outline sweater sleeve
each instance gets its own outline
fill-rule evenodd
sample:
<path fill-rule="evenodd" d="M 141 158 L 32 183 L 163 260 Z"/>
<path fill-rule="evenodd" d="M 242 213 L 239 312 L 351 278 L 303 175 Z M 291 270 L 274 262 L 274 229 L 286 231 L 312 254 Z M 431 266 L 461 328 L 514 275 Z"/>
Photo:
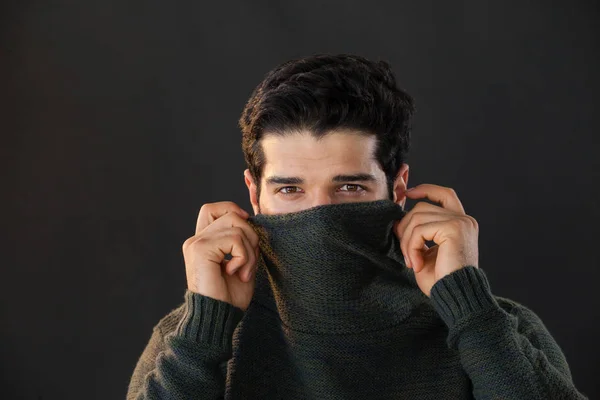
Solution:
<path fill-rule="evenodd" d="M 244 314 L 242 310 L 228 303 L 186 290 L 183 313 L 174 330 L 164 336 L 159 324 L 154 329 L 149 342 L 138 361 L 129 385 L 127 400 L 187 399 L 220 399 L 224 397 L 228 362 L 232 355 L 232 340 L 233 332 Z"/>
<path fill-rule="evenodd" d="M 479 400 L 504 398 L 517 399 L 588 399 L 575 388 L 567 361 L 561 349 L 537 315 L 526 307 L 516 304 L 507 312 L 500 305 L 496 297 L 492 295 L 489 283 L 483 270 L 472 266 L 467 266 L 440 279 L 431 289 L 430 298 L 434 307 L 449 329 L 447 343 L 450 348 L 458 350 L 462 366 L 472 382 L 474 398 Z"/>

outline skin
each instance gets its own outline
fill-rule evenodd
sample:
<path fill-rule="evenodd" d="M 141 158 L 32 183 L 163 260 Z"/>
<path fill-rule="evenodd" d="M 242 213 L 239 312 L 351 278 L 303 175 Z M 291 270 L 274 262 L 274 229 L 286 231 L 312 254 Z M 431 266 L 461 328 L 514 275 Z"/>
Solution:
<path fill-rule="evenodd" d="M 375 137 L 359 135 L 354 132 L 340 130 L 325 136 L 319 141 L 306 132 L 299 132 L 283 137 L 266 134 L 261 141 L 266 160 L 261 179 L 260 201 L 257 195 L 257 187 L 248 169 L 243 172 L 254 213 L 273 214 L 295 212 L 321 205 L 348 202 L 374 201 L 388 198 L 385 175 L 374 157 Z M 474 218 L 467 215 L 455 191 L 451 188 L 430 184 L 421 184 L 407 191 L 409 164 L 402 164 L 393 186 L 393 201 L 404 207 L 406 199 L 427 199 L 440 205 L 418 202 L 394 227 L 394 232 L 400 240 L 400 246 L 409 268 L 414 268 L 415 276 L 420 289 L 429 297 L 434 284 L 444 277 L 468 265 L 478 267 L 478 224 Z M 360 179 L 333 181 L 334 176 L 357 174 L 372 175 L 372 180 Z M 280 180 L 272 181 L 271 177 L 294 178 L 298 180 Z M 429 248 L 425 241 L 432 241 L 437 244 Z"/>
<path fill-rule="evenodd" d="M 401 250 L 407 260 L 407 266 L 414 269 L 417 284 L 423 293 L 429 297 L 433 286 L 444 277 L 467 266 L 479 267 L 478 262 L 478 241 L 479 229 L 477 221 L 473 217 L 466 215 L 463 207 L 455 191 L 451 188 L 430 184 L 420 184 L 406 191 L 406 197 L 413 199 L 425 198 L 442 206 L 438 206 L 423 202 L 419 202 L 394 226 L 394 232 L 401 241 Z M 426 245 L 426 241 L 432 241 L 437 243 L 430 248 Z"/>
<path fill-rule="evenodd" d="M 327 135 L 318 141 L 307 133 L 300 133 L 282 137 L 271 135 L 265 135 L 262 140 L 262 146 L 266 161 L 261 179 L 260 205 L 257 200 L 256 186 L 248 169 L 244 170 L 245 182 L 249 190 L 250 200 L 255 213 L 274 214 L 296 212 L 319 205 L 352 202 L 373 201 L 387 198 L 386 177 L 373 155 L 376 143 L 374 136 L 365 136 L 346 131 Z M 407 186 L 409 166 L 404 163 L 394 184 L 394 201 L 404 206 L 405 198 L 404 193 Z M 346 180 L 334 183 L 333 177 L 340 175 L 355 175 L 366 174 L 373 176 L 373 180 Z M 303 183 L 284 182 L 274 183 L 269 181 L 271 177 L 294 178 L 303 179 Z"/>

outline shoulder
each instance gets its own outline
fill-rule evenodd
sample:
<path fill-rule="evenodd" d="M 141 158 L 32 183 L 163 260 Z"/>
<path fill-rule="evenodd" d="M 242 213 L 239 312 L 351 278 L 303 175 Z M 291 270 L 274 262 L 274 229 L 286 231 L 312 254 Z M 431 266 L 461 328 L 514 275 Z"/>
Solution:
<path fill-rule="evenodd" d="M 524 333 L 528 333 L 536 331 L 545 331 L 547 330 L 539 315 L 530 308 L 514 300 L 499 296 L 494 296 L 500 307 L 514 318 L 513 320 L 519 332 Z"/>
<path fill-rule="evenodd" d="M 159 322 L 155 325 L 154 330 L 162 336 L 165 336 L 172 332 L 174 332 L 178 324 L 182 319 L 185 312 L 185 303 L 182 303 L 167 314 L 159 320 Z"/>

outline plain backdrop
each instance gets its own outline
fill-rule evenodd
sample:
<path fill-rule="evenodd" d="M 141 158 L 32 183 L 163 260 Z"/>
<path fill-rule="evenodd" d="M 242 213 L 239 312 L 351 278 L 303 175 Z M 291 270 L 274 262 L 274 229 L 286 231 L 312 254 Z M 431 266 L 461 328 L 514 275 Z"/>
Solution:
<path fill-rule="evenodd" d="M 182 302 L 186 284 L 181 246 L 194 232 L 197 215 L 203 203 L 230 200 L 251 211 L 243 176 L 244 164 L 237 121 L 247 98 L 266 72 L 287 59 L 323 52 L 356 54 L 391 62 L 400 85 L 415 98 L 417 109 L 413 131 L 409 184 L 431 183 L 454 188 L 468 213 L 480 223 L 480 266 L 488 274 L 493 293 L 519 302 L 536 312 L 564 351 L 577 387 L 591 398 L 600 396 L 597 377 L 600 370 L 599 249 L 600 207 L 599 103 L 599 8 L 595 1 L 490 1 L 253 1 L 209 2 L 191 1 L 37 1 L 1 3 L 0 112 L 2 190 L 0 392 L 1 399 L 123 399 L 134 367 L 158 320 Z"/>

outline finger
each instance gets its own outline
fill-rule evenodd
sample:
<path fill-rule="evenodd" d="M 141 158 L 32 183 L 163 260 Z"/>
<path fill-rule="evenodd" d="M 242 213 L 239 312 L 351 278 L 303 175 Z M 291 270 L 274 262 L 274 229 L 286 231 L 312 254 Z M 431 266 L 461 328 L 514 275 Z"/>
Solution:
<path fill-rule="evenodd" d="M 428 249 L 429 251 L 429 247 L 425 244 L 421 250 L 423 252 L 427 251 Z M 414 271 L 414 268 L 412 264 L 410 265 L 409 266 L 407 262 L 407 266 L 408 268 L 412 268 Z"/>
<path fill-rule="evenodd" d="M 405 224 L 404 231 L 398 233 L 400 237 L 400 245 L 402 253 L 408 256 L 411 263 L 415 263 L 410 255 L 409 250 L 409 244 L 413 235 L 414 229 L 418 226 L 434 222 L 442 222 L 450 220 L 457 217 L 451 214 L 443 214 L 436 212 L 419 212 L 411 214 L 409 221 Z M 410 266 L 414 268 L 414 264 Z"/>
<path fill-rule="evenodd" d="M 221 264 L 224 268 L 224 272 L 230 276 L 239 271 L 241 278 L 241 273 L 247 265 L 253 263 L 255 258 L 250 243 L 241 230 L 232 227 L 232 230 L 225 232 L 217 238 L 217 246 L 221 253 Z M 224 260 L 225 254 L 231 254 L 231 260 Z"/>
<path fill-rule="evenodd" d="M 240 216 L 236 213 L 229 212 L 216 220 L 208 226 L 204 228 L 203 233 L 209 235 L 213 232 L 216 232 L 233 227 L 241 229 L 246 237 L 252 245 L 252 247 L 256 247 L 259 241 L 259 237 L 253 227 L 247 222 L 246 218 Z"/>
<path fill-rule="evenodd" d="M 459 214 L 465 214 L 465 211 L 454 189 L 442 186 L 430 184 L 421 184 L 414 187 L 409 191 L 404 192 L 410 199 L 426 198 L 434 202 L 441 204 L 443 208 Z"/>
<path fill-rule="evenodd" d="M 235 213 L 243 218 L 248 218 L 249 214 L 233 202 L 227 201 L 222 202 L 204 204 L 201 208 L 197 220 L 195 234 L 198 234 L 213 222 L 227 213 Z"/>
<path fill-rule="evenodd" d="M 251 274 L 255 266 L 257 257 L 256 256 L 256 251 L 248 239 L 244 237 L 244 243 L 247 256 L 247 261 L 238 271 L 238 275 L 242 281 L 247 282 L 250 280 Z"/>
<path fill-rule="evenodd" d="M 406 215 L 397 222 L 397 232 L 403 232 L 415 213 L 427 212 L 434 213 L 446 214 L 451 215 L 451 211 L 450 213 L 449 210 L 443 208 L 436 205 L 425 202 L 418 202 Z"/>
<path fill-rule="evenodd" d="M 426 245 L 425 241 L 433 241 L 440 245 L 441 243 L 441 233 L 444 227 L 444 222 L 436 221 L 418 225 L 414 228 L 407 244 L 407 253 L 412 264 L 412 268 L 414 269 L 415 273 L 420 272 L 423 266 L 423 250 Z"/>
<path fill-rule="evenodd" d="M 245 282 L 250 282 L 250 280 L 254 278 L 256 271 L 258 267 L 258 259 L 260 256 L 260 250 L 258 246 L 256 248 L 249 250 L 249 254 L 252 253 L 254 254 L 254 258 L 250 260 L 247 264 L 240 269 L 238 274 L 241 280 Z"/>

